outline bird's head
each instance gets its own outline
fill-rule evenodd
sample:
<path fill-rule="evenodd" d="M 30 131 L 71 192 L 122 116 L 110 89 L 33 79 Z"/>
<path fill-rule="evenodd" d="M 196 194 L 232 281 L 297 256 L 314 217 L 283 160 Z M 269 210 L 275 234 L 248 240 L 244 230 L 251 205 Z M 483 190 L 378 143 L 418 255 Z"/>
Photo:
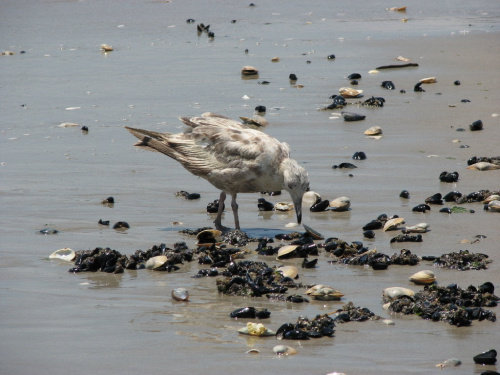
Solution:
<path fill-rule="evenodd" d="M 284 187 L 289 193 L 292 199 L 295 208 L 297 219 L 297 221 L 300 225 L 302 218 L 302 199 L 305 192 L 309 190 L 309 182 L 308 175 L 307 171 L 294 160 L 289 158 L 285 164 L 284 173 Z"/>

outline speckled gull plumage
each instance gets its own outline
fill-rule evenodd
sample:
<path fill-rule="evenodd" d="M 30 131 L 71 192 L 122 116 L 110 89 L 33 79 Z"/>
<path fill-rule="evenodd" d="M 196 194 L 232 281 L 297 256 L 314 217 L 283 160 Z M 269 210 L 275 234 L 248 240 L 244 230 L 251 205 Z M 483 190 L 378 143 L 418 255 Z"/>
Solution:
<path fill-rule="evenodd" d="M 297 162 L 289 157 L 290 149 L 288 145 L 258 130 L 251 128 L 231 119 L 212 113 L 206 113 L 199 117 L 181 117 L 180 120 L 189 127 L 183 134 L 162 133 L 129 127 L 125 128 L 141 141 L 134 145 L 152 151 L 158 151 L 176 160 L 186 169 L 194 175 L 204 178 L 221 191 L 217 217 L 214 222 L 216 229 L 223 230 L 222 219 L 223 204 L 227 194 L 232 197 L 231 206 L 233 211 L 236 229 L 240 229 L 236 199 L 238 193 L 249 193 L 267 191 L 288 190 L 294 204 L 298 223 L 301 224 L 302 210 L 302 196 L 309 189 L 308 173 Z"/>

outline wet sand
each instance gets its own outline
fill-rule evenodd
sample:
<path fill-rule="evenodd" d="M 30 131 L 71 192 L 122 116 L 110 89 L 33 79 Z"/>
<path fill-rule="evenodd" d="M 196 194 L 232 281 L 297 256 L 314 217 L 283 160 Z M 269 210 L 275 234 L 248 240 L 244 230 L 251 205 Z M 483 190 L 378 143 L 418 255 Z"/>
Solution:
<path fill-rule="evenodd" d="M 74 374 L 161 373 L 315 373 L 443 373 L 434 365 L 455 356 L 464 362 L 454 373 L 475 373 L 499 367 L 473 365 L 472 356 L 498 346 L 498 323 L 474 321 L 470 327 L 456 327 L 411 316 L 392 315 L 382 309 L 381 290 L 394 285 L 419 290 L 407 277 L 422 269 L 434 269 L 439 285 L 476 286 L 488 281 L 500 288 L 498 252 L 500 215 L 484 211 L 481 203 L 462 205 L 476 213 L 442 214 L 437 206 L 424 215 L 410 210 L 435 193 L 500 189 L 499 170 L 482 172 L 465 169 L 471 156 L 499 156 L 500 77 L 498 72 L 499 26 L 495 11 L 481 2 L 460 12 L 435 6 L 433 16 L 426 1 L 403 14 L 379 12 L 373 3 L 357 13 L 354 9 L 321 11 L 321 3 L 306 9 L 292 1 L 290 6 L 260 4 L 254 9 L 216 2 L 204 13 L 190 4 L 173 2 L 127 3 L 119 9 L 86 2 L 8 3 L 1 6 L 2 49 L 17 52 L 12 56 L 2 56 L 2 121 L 0 128 L 1 215 L 0 236 L 0 364 L 4 373 Z M 115 275 L 100 273 L 68 274 L 70 264 L 45 259 L 55 250 L 66 246 L 77 250 L 108 246 L 128 255 L 156 244 L 184 241 L 193 249 L 196 239 L 179 234 L 178 229 L 210 226 L 215 217 L 206 213 L 206 205 L 219 197 L 219 192 L 205 181 L 194 177 L 165 156 L 133 149 L 134 138 L 123 129 L 125 125 L 161 131 L 182 131 L 178 117 L 212 111 L 234 118 L 252 115 L 255 105 L 267 105 L 268 133 L 290 144 L 293 156 L 310 172 L 311 188 L 327 200 L 348 195 L 353 205 L 346 213 L 311 213 L 304 204 L 304 223 L 327 236 L 360 242 L 389 256 L 405 248 L 419 255 L 436 255 L 465 249 L 488 254 L 493 261 L 485 272 L 435 269 L 426 261 L 415 267 L 392 266 L 386 271 L 328 263 L 324 253 L 319 255 L 318 268 L 301 271 L 299 280 L 305 284 L 328 283 L 346 294 L 342 301 L 292 304 L 218 295 L 214 278 L 192 279 L 200 267 L 195 261 L 170 274 L 141 270 Z M 277 358 L 272 354 L 275 338 L 250 338 L 236 333 L 247 322 L 230 320 L 229 312 L 247 305 L 271 310 L 271 318 L 263 322 L 272 330 L 299 317 L 334 311 L 349 300 L 395 322 L 391 327 L 378 321 L 338 325 L 334 338 L 284 343 L 298 349 L 295 357 Z M 331 103 L 328 97 L 348 84 L 347 75 L 356 72 L 363 74 L 359 85 L 366 97 L 381 96 L 387 99 L 384 108 L 349 107 L 345 109 L 367 115 L 365 120 L 351 124 L 331 117 L 336 111 L 317 110 Z M 396 233 L 377 232 L 374 240 L 363 239 L 361 227 L 382 213 L 404 217 L 409 225 L 427 221 L 431 229 L 420 243 L 388 243 Z M 257 209 L 258 194 L 239 195 L 241 225 L 250 235 L 267 235 L 289 230 L 285 225 L 295 220 L 293 214 L 261 214 Z M 392 64 L 400 54 L 420 67 L 367 73 L 376 66 Z M 190 18 L 210 24 L 216 39 L 196 35 L 195 24 L 184 23 Z M 132 228 L 122 233 L 97 225 L 98 220 L 127 221 Z M 180 286 L 190 289 L 191 303 L 172 302 L 170 291 Z M 261 71 L 257 80 L 242 80 L 239 71 L 243 65 L 253 65 Z M 461 180 L 453 184 L 441 183 L 437 177 L 443 171 L 459 171 Z M 367 139 L 362 132 L 375 124 L 383 127 L 382 139 Z M 438 83 L 424 85 L 425 93 L 412 92 L 416 81 L 434 75 Z M 189 201 L 173 196 L 179 190 L 201 193 L 201 200 Z M 350 161 L 359 167 L 350 171 L 332 170 L 332 165 Z M 467 125 L 481 118 L 485 130 L 471 133 Z M 288 81 L 289 73 L 296 73 L 303 88 L 293 88 Z M 278 265 L 277 260 L 252 254 L 246 258 Z M 44 237 L 36 231 L 50 226 L 61 233 Z M 101 43 L 112 44 L 116 50 L 106 55 L 98 51 Z M 379 86 L 384 79 L 393 81 L 397 89 L 391 92 Z M 99 202 L 112 195 L 117 203 L 110 209 Z M 286 193 L 265 199 L 275 202 L 290 200 Z M 358 150 L 369 156 L 361 162 L 350 158 Z M 487 237 L 473 244 L 460 244 L 480 234 Z M 410 191 L 410 200 L 398 198 L 402 189 Z M 224 224 L 233 225 L 231 212 L 225 213 Z M 250 347 L 260 349 L 259 355 L 244 354 Z M 75 122 L 79 127 L 61 128 L 62 122 Z M 332 62 L 325 59 L 331 52 L 337 56 Z M 90 127 L 86 135 L 79 130 L 82 125 Z M 300 265 L 299 259 L 285 262 Z M 269 61 L 279 55 L 280 63 Z"/>

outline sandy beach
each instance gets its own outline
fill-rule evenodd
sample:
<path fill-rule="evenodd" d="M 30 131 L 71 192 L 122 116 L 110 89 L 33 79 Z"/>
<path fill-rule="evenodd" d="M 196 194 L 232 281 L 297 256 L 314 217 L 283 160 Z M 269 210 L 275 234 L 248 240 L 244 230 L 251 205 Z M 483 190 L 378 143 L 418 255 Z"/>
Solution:
<path fill-rule="evenodd" d="M 498 322 L 476 321 L 464 328 L 391 312 L 382 308 L 382 290 L 394 286 L 422 290 L 407 279 L 419 270 L 433 269 L 440 287 L 454 283 L 463 288 L 488 282 L 500 289 L 499 233 L 500 213 L 485 211 L 481 202 L 460 204 L 469 212 L 447 214 L 438 211 L 455 204 L 434 205 L 424 214 L 411 209 L 436 193 L 500 190 L 500 170 L 482 171 L 466 169 L 468 158 L 500 156 L 500 73 L 498 67 L 500 44 L 499 8 L 487 1 L 450 5 L 427 1 L 409 5 L 405 13 L 385 10 L 398 4 L 363 2 L 341 9 L 323 0 L 307 6 L 299 2 L 262 2 L 251 8 L 247 3 L 186 1 L 116 2 L 69 1 L 65 2 L 9 1 L 0 4 L 1 49 L 15 54 L 0 56 L 2 66 L 0 142 L 1 205 L 0 226 L 0 368 L 4 374 L 111 374 L 259 373 L 320 374 L 427 374 L 499 372 L 499 367 L 474 365 L 473 356 L 489 349 L 499 350 Z M 197 239 L 178 230 L 213 226 L 214 214 L 207 214 L 206 205 L 219 197 L 219 191 L 207 182 L 192 175 L 166 156 L 133 148 L 135 140 L 123 127 L 128 126 L 164 132 L 180 132 L 184 129 L 177 116 L 194 116 L 210 110 L 235 119 L 252 116 L 257 105 L 267 106 L 265 132 L 290 145 L 292 157 L 308 171 L 312 189 L 326 199 L 348 196 L 352 205 L 348 212 L 312 212 L 303 204 L 303 222 L 325 236 L 356 242 L 390 256 L 406 248 L 418 256 L 437 255 L 464 250 L 489 255 L 489 269 L 464 271 L 439 268 L 424 260 L 415 266 L 390 266 L 386 271 L 332 262 L 327 252 L 320 251 L 316 268 L 301 269 L 302 258 L 283 261 L 255 254 L 256 242 L 246 245 L 246 260 L 298 266 L 301 284 L 328 284 L 343 292 L 343 300 L 294 303 L 218 294 L 215 277 L 193 278 L 203 267 L 196 259 L 170 273 L 139 269 L 117 274 L 98 272 L 69 273 L 72 263 L 47 259 L 53 251 L 66 247 L 81 251 L 107 246 L 127 256 L 163 243 L 170 246 L 182 240 L 193 250 Z M 231 311 L 248 305 L 271 311 L 271 318 L 260 321 L 273 330 L 304 315 L 310 318 L 337 310 L 350 301 L 396 323 L 390 326 L 378 320 L 337 324 L 334 336 L 304 341 L 246 336 L 237 333 L 250 320 L 229 318 Z M 241 228 L 251 236 L 264 237 L 305 229 L 286 225 L 295 222 L 294 212 L 260 212 L 256 206 L 261 194 L 242 194 L 238 197 Z M 426 221 L 430 229 L 420 242 L 390 243 L 399 232 L 376 231 L 375 239 L 363 238 L 363 226 L 383 213 L 403 217 L 409 226 Z M 342 109 L 323 110 L 353 72 L 362 74 L 357 87 L 365 96 Z M 419 66 L 368 72 L 382 65 L 398 64 L 398 55 Z M 179 286 L 190 290 L 190 303 L 173 301 L 171 291 Z M 295 356 L 277 357 L 271 349 L 282 343 L 298 350 Z M 118 231 L 98 224 L 99 219 L 131 224 L 127 231 Z M 382 109 L 354 104 L 374 96 L 386 99 Z M 345 123 L 340 114 L 343 109 L 367 116 L 365 120 Z M 260 69 L 257 79 L 242 79 L 240 71 L 246 64 Z M 443 171 L 460 173 L 457 183 L 443 183 L 438 179 Z M 362 132 L 375 125 L 384 130 L 381 139 L 367 138 Z M 426 92 L 414 92 L 415 83 L 425 77 L 436 77 L 437 83 L 421 85 Z M 435 366 L 452 357 L 462 360 L 459 367 L 440 369 Z M 215 38 L 195 32 L 197 23 L 209 24 Z M 181 190 L 202 195 L 199 200 L 185 200 L 174 195 Z M 286 193 L 265 199 L 274 203 L 291 200 Z M 469 131 L 469 124 L 482 119 L 483 131 Z M 341 163 L 354 163 L 356 170 L 331 169 Z M 233 226 L 232 213 L 227 209 L 222 223 Z M 354 152 L 365 151 L 367 160 L 352 160 Z M 58 234 L 40 235 L 40 229 L 55 228 Z M 381 88 L 382 81 L 393 81 L 395 90 Z M 114 47 L 111 53 L 100 52 L 103 42 Z M 111 207 L 100 203 L 111 195 L 116 201 Z M 409 190 L 410 199 L 399 198 L 401 190 Z M 292 72 L 299 78 L 293 85 L 288 78 Z M 301 287 L 292 294 L 305 294 Z M 489 309 L 498 315 L 498 306 Z"/>

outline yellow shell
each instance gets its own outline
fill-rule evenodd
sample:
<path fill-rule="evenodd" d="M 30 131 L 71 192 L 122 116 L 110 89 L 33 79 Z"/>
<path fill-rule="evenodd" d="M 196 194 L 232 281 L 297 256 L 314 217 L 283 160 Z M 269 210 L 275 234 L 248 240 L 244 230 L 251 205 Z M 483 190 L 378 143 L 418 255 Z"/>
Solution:
<path fill-rule="evenodd" d="M 361 94 L 364 91 L 362 90 L 357 90 L 353 88 L 347 87 L 343 87 L 339 89 L 339 94 L 345 98 L 354 98 Z"/>
<path fill-rule="evenodd" d="M 273 62 L 279 62 L 280 60 L 280 58 L 278 57 L 274 57 L 270 60 Z"/>
<path fill-rule="evenodd" d="M 260 323 L 256 323 L 248 322 L 246 327 L 243 328 L 238 330 L 239 333 L 255 336 L 274 336 L 275 334 L 276 333 L 270 330 L 262 324 Z"/>
<path fill-rule="evenodd" d="M 416 284 L 431 284 L 435 282 L 436 278 L 433 271 L 429 270 L 424 270 L 416 273 L 409 278 L 410 280 Z"/>
<path fill-rule="evenodd" d="M 426 84 L 430 83 L 434 83 L 438 81 L 437 80 L 436 77 L 427 77 L 429 78 L 424 78 L 419 81 L 422 83 L 426 83 Z"/>
<path fill-rule="evenodd" d="M 397 228 L 400 224 L 404 224 L 404 218 L 401 218 L 397 217 L 399 218 L 394 218 L 387 221 L 384 226 L 383 231 L 393 230 L 397 229 Z"/>
<path fill-rule="evenodd" d="M 159 255 L 161 256 L 156 256 L 151 258 L 147 260 L 146 265 L 145 264 L 146 269 L 157 270 L 167 262 L 167 257 L 164 255 Z"/>

